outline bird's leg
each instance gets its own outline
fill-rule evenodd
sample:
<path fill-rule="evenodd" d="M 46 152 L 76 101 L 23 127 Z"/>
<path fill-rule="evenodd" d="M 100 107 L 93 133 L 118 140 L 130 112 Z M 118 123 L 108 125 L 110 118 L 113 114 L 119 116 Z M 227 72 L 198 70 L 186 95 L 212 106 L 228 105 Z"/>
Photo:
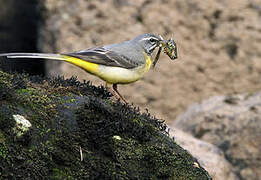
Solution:
<path fill-rule="evenodd" d="M 128 102 L 120 95 L 120 94 L 117 89 L 117 84 L 113 84 L 111 88 L 111 84 L 110 84 L 106 82 L 106 88 L 116 99 L 120 99 L 126 103 Z"/>
<path fill-rule="evenodd" d="M 126 99 L 120 94 L 117 88 L 117 84 L 113 84 L 113 89 L 124 102 L 127 103 Z"/>
<path fill-rule="evenodd" d="M 106 85 L 106 89 L 116 98 L 119 98 L 115 91 L 113 90 L 111 86 L 113 85 L 111 84 L 106 82 L 105 87 Z"/>

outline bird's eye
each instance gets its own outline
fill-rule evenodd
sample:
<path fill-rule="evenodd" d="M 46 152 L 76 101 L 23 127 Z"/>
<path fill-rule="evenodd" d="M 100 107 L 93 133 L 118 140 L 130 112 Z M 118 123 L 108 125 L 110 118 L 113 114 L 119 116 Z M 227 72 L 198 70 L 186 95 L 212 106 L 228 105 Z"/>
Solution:
<path fill-rule="evenodd" d="M 151 38 L 148 40 L 152 43 L 154 43 L 158 40 L 157 39 Z"/>

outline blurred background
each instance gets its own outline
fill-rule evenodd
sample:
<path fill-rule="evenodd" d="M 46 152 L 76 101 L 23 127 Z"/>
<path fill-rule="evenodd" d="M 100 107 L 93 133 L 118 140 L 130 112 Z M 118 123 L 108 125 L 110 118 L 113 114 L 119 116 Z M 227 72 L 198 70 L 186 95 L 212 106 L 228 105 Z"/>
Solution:
<path fill-rule="evenodd" d="M 191 0 L 86 0 L 29 0 L 25 1 L 13 0 L 0 0 L 0 52 L 71 52 L 105 44 L 116 43 L 127 40 L 144 33 L 153 33 L 162 35 L 164 39 L 174 38 L 178 47 L 178 61 L 172 61 L 163 53 L 156 67 L 147 73 L 143 79 L 133 84 L 119 86 L 120 91 L 128 101 L 144 110 L 148 108 L 150 113 L 158 118 L 163 119 L 172 127 L 178 127 L 201 139 L 213 144 L 219 148 L 218 152 L 228 164 L 220 168 L 222 173 L 227 175 L 226 179 L 258 179 L 261 175 L 260 153 L 261 147 L 261 120 L 258 116 L 260 103 L 260 96 L 255 96 L 251 102 L 240 102 L 261 91 L 261 2 L 257 0 L 215 0 L 211 1 Z M 1 64 L 5 70 L 25 71 L 34 74 L 40 74 L 50 76 L 63 75 L 67 77 L 76 76 L 81 80 L 90 80 L 96 85 L 104 84 L 100 80 L 69 64 L 56 62 L 33 60 L 2 60 Z M 253 112 L 253 117 L 251 123 L 247 123 L 248 119 L 237 120 L 233 111 L 239 104 L 247 108 L 254 100 L 254 105 L 239 112 L 243 114 L 247 111 Z M 198 124 L 189 125 L 197 115 L 196 112 L 209 112 L 204 114 Z M 185 112 L 193 115 L 185 126 L 181 121 Z M 248 130 L 244 136 L 250 137 L 243 144 L 241 134 L 243 130 Z M 220 125 L 227 116 L 228 121 L 222 126 L 211 126 L 214 122 Z M 224 114 L 221 107 L 229 106 L 227 112 L 231 113 Z M 220 139 L 211 138 L 219 131 Z M 211 98 L 204 104 L 195 104 Z M 211 113 L 213 119 L 205 117 Z M 205 124 L 200 130 L 195 128 Z M 236 151 L 240 143 L 244 145 Z M 217 172 L 213 175 L 218 179 Z M 191 109 L 191 105 L 198 108 Z M 234 117 L 235 121 L 230 119 Z"/>

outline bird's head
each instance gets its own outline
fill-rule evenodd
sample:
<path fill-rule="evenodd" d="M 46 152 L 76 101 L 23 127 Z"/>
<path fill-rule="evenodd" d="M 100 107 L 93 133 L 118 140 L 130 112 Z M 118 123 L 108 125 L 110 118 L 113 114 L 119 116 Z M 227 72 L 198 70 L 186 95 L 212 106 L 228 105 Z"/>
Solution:
<path fill-rule="evenodd" d="M 163 40 L 162 37 L 151 34 L 143 34 L 138 36 L 132 40 L 133 42 L 140 45 L 144 50 L 147 54 L 151 55 L 153 51 L 154 51 L 157 46 L 158 48 Z"/>
<path fill-rule="evenodd" d="M 143 34 L 138 36 L 132 40 L 131 41 L 136 44 L 143 48 L 146 53 L 151 56 L 152 52 L 156 49 L 155 48 L 159 47 L 159 49 L 153 62 L 153 66 L 154 68 L 159 58 L 162 48 L 164 48 L 164 53 L 166 54 L 173 60 L 177 59 L 177 47 L 175 42 L 172 38 L 168 40 L 164 40 L 161 36 L 159 36 L 152 34 Z"/>

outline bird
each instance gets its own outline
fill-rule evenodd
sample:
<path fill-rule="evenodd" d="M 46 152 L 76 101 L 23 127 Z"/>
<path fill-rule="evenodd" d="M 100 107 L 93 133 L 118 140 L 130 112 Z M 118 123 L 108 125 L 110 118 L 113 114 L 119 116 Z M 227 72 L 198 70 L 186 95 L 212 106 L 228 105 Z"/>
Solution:
<path fill-rule="evenodd" d="M 168 41 L 163 42 L 163 38 L 159 35 L 155 35 L 150 33 L 146 33 L 138 36 L 130 40 L 119 43 L 95 47 L 73 52 L 69 53 L 60 53 L 56 54 L 46 53 L 1 53 L 0 56 L 5 56 L 8 58 L 35 58 L 48 59 L 68 62 L 81 68 L 92 75 L 96 76 L 105 81 L 105 85 L 107 90 L 115 97 L 122 100 L 127 103 L 126 99 L 119 93 L 117 84 L 127 84 L 132 83 L 142 78 L 146 72 L 148 72 L 151 67 L 152 63 L 152 54 L 154 50 L 159 46 L 161 51 L 162 44 L 166 45 Z M 160 51 L 158 51 L 158 53 L 155 62 L 157 61 L 159 57 Z M 176 48 L 175 51 L 176 54 Z"/>

